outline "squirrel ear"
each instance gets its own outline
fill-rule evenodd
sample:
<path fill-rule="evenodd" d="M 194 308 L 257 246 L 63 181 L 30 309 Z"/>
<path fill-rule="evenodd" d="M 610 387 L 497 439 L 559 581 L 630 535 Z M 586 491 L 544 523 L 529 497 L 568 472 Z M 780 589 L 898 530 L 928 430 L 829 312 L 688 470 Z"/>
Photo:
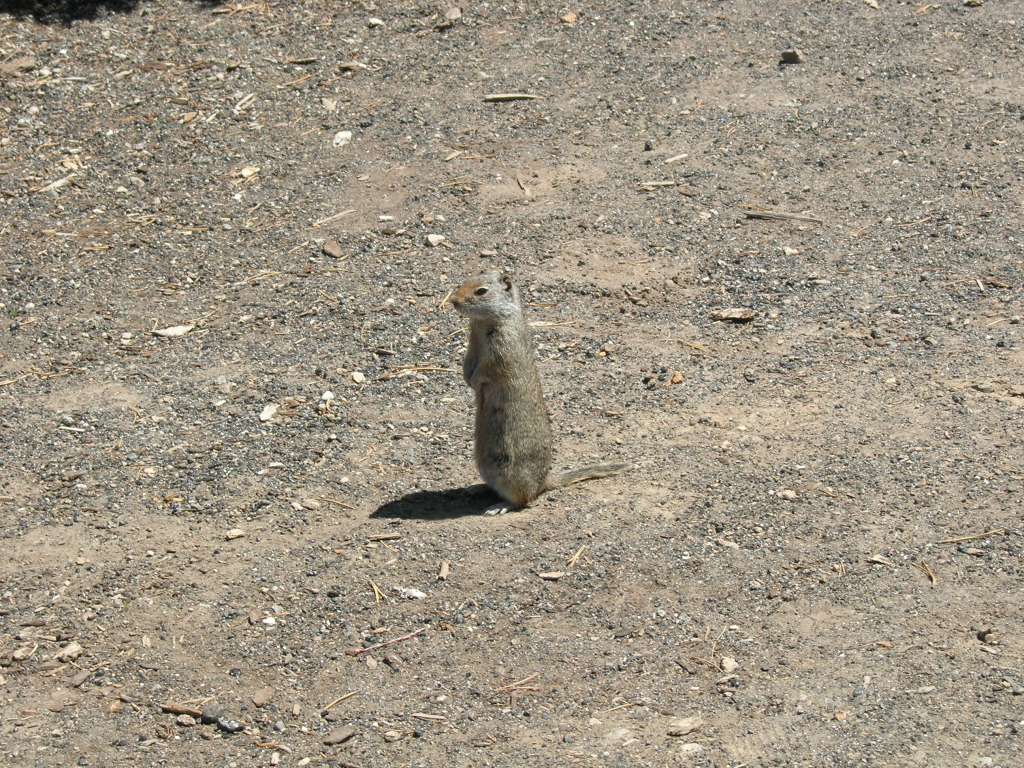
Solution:
<path fill-rule="evenodd" d="M 502 274 L 500 277 L 501 282 L 505 285 L 505 291 L 513 291 L 513 284 L 511 278 L 508 274 Z"/>

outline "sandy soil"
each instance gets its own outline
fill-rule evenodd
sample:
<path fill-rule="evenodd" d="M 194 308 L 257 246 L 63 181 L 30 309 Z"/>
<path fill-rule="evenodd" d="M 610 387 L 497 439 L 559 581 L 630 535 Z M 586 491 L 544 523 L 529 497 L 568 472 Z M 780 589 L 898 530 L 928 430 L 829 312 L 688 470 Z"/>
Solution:
<path fill-rule="evenodd" d="M 0 310 L 0 754 L 13 766 L 333 765 L 338 766 L 1024 766 L 1023 491 L 1024 2 L 592 2 L 561 6 L 521 1 L 450 7 L 426 2 L 122 2 L 0 4 Z M 462 278 L 493 266 L 509 269 L 526 294 L 562 470 L 605 459 L 635 461 L 632 473 L 550 493 L 528 510 L 491 519 L 478 514 L 495 499 L 473 487 L 471 397 L 459 374 L 465 327 L 444 299 Z M 511 92 L 540 98 L 488 102 Z"/>

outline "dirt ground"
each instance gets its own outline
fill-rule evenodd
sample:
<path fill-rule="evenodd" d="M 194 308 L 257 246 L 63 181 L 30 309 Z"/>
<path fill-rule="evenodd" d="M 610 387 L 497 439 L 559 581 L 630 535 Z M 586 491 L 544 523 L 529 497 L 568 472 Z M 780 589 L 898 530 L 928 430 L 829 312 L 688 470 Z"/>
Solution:
<path fill-rule="evenodd" d="M 0 2 L 0 448 L 0 756 L 16 766 L 922 766 L 1024 766 L 1024 528 L 1020 519 L 1024 481 L 1024 2 L 981 0 L 803 2 L 600 0 L 571 6 L 519 1 L 450 6 L 428 2 Z M 558 470 L 602 460 L 635 462 L 630 473 L 550 493 L 527 510 L 491 519 L 472 464 L 472 399 L 460 376 L 465 324 L 444 301 L 461 279 L 490 267 L 508 268 L 524 290 L 555 432 Z"/>

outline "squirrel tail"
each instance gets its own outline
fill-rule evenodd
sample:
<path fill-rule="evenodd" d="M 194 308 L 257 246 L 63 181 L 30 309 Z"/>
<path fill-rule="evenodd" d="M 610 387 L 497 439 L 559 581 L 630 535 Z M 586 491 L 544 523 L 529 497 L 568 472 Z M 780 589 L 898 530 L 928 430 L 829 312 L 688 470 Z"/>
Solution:
<path fill-rule="evenodd" d="M 618 475 L 631 468 L 633 464 L 627 463 L 607 463 L 592 465 L 557 476 L 549 483 L 548 491 L 585 481 Z"/>

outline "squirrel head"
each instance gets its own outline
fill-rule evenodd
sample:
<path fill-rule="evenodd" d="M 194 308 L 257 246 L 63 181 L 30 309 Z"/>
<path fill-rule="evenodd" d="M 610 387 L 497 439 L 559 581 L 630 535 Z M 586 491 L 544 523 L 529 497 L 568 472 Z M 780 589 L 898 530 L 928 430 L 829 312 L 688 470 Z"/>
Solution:
<path fill-rule="evenodd" d="M 451 295 L 451 303 L 459 313 L 472 319 L 495 320 L 521 315 L 522 309 L 519 294 L 509 275 L 497 272 L 489 272 L 467 280 Z"/>

